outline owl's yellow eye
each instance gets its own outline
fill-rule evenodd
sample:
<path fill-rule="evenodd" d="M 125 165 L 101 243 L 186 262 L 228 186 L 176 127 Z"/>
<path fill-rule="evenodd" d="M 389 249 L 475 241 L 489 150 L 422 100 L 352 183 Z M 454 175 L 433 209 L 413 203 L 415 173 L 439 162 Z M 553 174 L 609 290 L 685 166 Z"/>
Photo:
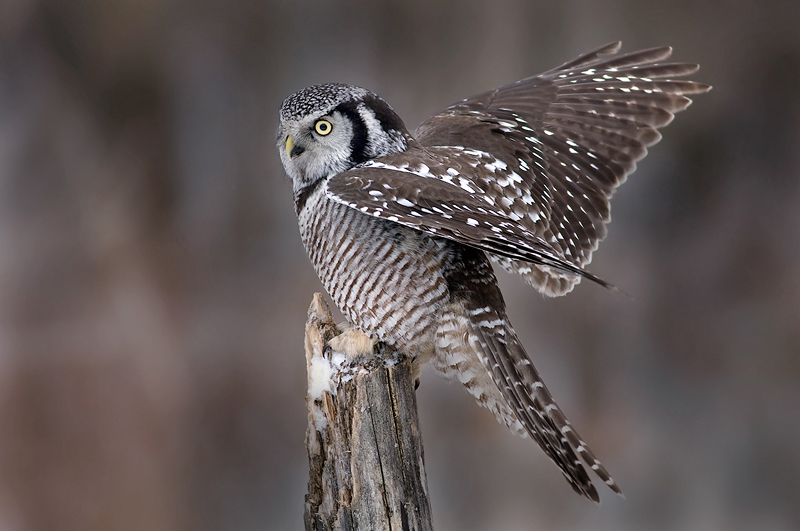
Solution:
<path fill-rule="evenodd" d="M 324 136 L 328 135 L 332 130 L 332 124 L 328 121 L 323 119 L 319 119 L 315 124 L 315 130 L 319 135 Z"/>

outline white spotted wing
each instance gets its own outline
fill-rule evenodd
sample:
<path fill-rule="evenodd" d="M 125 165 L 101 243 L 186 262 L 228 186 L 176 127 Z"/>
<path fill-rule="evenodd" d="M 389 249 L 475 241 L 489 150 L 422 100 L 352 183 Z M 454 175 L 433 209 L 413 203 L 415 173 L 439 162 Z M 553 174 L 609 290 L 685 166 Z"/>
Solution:
<path fill-rule="evenodd" d="M 612 57 L 599 57 L 617 52 L 620 43 L 612 43 L 549 71 L 462 101 L 423 122 L 416 132 L 420 145 L 410 145 L 409 150 L 372 161 L 331 178 L 327 193 L 333 198 L 363 212 L 483 249 L 506 269 L 519 274 L 545 294 L 560 295 L 570 291 L 583 275 L 595 279 L 583 270 L 606 233 L 611 195 L 660 137 L 658 130 L 692 102 L 685 94 L 706 92 L 709 86 L 671 78 L 695 73 L 697 64 L 659 63 L 671 55 L 671 48 L 655 48 Z"/>

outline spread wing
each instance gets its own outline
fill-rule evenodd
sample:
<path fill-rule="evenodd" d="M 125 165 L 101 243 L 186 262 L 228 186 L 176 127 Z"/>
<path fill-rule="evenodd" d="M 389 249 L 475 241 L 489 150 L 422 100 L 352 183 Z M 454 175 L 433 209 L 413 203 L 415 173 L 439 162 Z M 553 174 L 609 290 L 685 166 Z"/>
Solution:
<path fill-rule="evenodd" d="M 326 182 L 326 192 L 332 199 L 369 214 L 484 250 L 509 271 L 518 273 L 543 293 L 556 296 L 569 292 L 582 276 L 606 284 L 583 270 L 606 231 L 611 195 L 660 136 L 658 130 L 692 102 L 685 95 L 708 91 L 708 85 L 670 79 L 696 72 L 697 64 L 658 63 L 671 55 L 671 48 L 656 48 L 608 58 L 598 56 L 616 52 L 620 44 L 614 42 L 544 73 L 465 100 L 424 121 L 417 130 L 419 145 L 412 145 L 407 151 L 383 157 L 337 175 Z"/>
<path fill-rule="evenodd" d="M 599 57 L 617 52 L 621 43 L 611 43 L 546 72 L 465 100 L 426 120 L 417 129 L 417 138 L 423 146 L 460 146 L 488 151 L 504 162 L 523 179 L 517 186 L 538 195 L 532 206 L 540 217 L 535 224 L 525 223 L 526 227 L 551 246 L 559 258 L 581 268 L 589 264 L 593 252 L 606 234 L 606 224 L 610 219 L 609 201 L 614 191 L 636 167 L 636 162 L 647 154 L 647 148 L 661 139 L 658 129 L 667 125 L 676 113 L 686 108 L 692 101 L 685 95 L 706 92 L 710 87 L 699 83 L 672 79 L 696 72 L 698 65 L 681 63 L 662 63 L 673 51 L 668 47 L 649 49 L 613 57 Z M 558 270 L 547 271 L 518 260 L 494 256 L 506 269 L 522 274 L 527 281 L 546 294 L 559 295 L 570 291 L 580 277 L 561 274 Z"/>

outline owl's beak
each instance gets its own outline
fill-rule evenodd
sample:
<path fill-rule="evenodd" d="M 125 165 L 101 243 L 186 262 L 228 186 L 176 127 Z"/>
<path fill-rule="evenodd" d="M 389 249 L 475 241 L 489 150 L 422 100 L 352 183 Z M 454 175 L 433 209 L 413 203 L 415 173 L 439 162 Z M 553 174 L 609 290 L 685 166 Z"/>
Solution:
<path fill-rule="evenodd" d="M 295 145 L 294 140 L 292 135 L 288 135 L 286 142 L 285 147 L 286 152 L 290 159 L 293 159 L 298 156 L 304 152 L 304 147 L 297 145 Z"/>

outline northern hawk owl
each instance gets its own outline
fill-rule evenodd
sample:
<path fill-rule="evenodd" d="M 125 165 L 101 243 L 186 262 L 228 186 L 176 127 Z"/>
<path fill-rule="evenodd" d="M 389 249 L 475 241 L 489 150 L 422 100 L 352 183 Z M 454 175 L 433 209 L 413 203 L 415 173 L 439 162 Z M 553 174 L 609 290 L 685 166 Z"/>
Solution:
<path fill-rule="evenodd" d="M 309 87 L 287 97 L 280 110 L 278 147 L 284 168 L 291 179 L 302 240 L 315 269 L 330 296 L 352 326 L 424 362 L 430 361 L 439 374 L 462 383 L 471 395 L 513 431 L 530 435 L 559 467 L 575 491 L 597 502 L 599 498 L 583 463 L 619 494 L 620 489 L 558 407 L 522 346 L 506 314 L 505 306 L 490 261 L 520 276 L 540 292 L 550 296 L 565 295 L 584 277 L 603 285 L 609 285 L 584 269 L 606 231 L 611 195 L 660 137 L 658 130 L 692 102 L 686 95 L 706 92 L 710 86 L 675 78 L 696 72 L 698 65 L 662 62 L 672 54 L 667 46 L 615 56 L 620 43 L 611 43 L 546 72 L 456 103 L 421 123 L 413 137 L 393 109 L 379 96 L 363 88 L 333 83 Z"/>

